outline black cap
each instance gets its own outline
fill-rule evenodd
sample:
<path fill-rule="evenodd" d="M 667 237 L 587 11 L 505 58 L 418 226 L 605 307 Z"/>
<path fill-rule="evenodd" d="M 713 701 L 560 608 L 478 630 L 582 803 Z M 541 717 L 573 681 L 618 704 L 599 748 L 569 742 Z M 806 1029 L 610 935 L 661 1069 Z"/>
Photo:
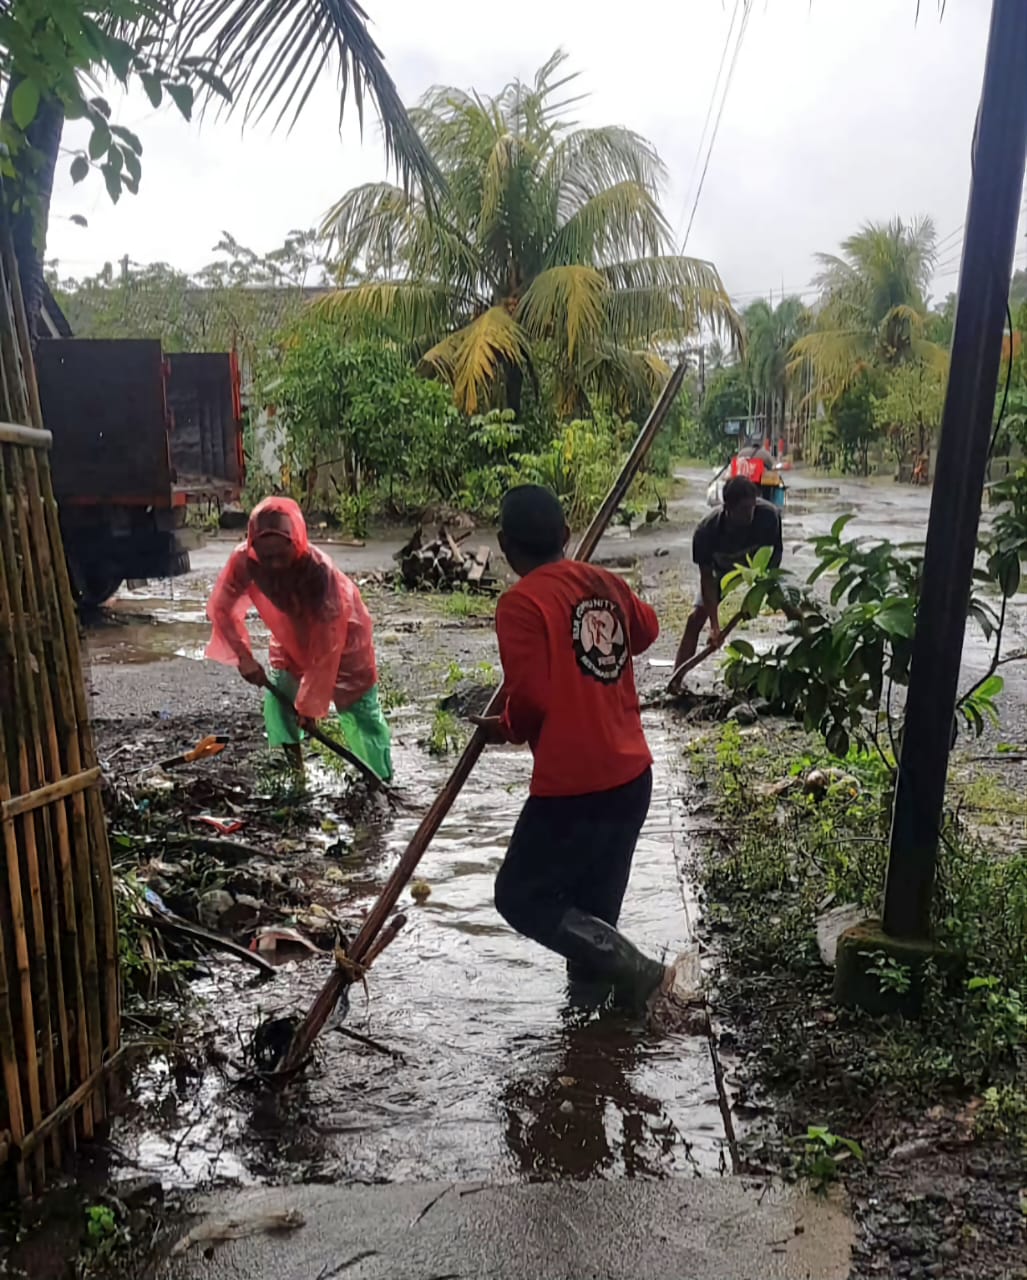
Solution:
<path fill-rule="evenodd" d="M 559 500 L 551 490 L 539 485 L 521 485 L 508 490 L 501 503 L 500 528 L 506 540 L 529 555 L 543 557 L 557 554 L 562 550 L 565 538 L 566 520 Z"/>

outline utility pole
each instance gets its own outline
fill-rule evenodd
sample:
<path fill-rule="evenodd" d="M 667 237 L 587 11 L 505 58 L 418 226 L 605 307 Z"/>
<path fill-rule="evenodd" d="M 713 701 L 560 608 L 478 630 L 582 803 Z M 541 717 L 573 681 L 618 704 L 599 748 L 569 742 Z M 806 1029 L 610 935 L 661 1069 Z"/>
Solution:
<path fill-rule="evenodd" d="M 993 0 L 983 87 L 973 147 L 972 178 L 955 317 L 950 366 L 926 542 L 923 582 L 915 633 L 891 836 L 883 925 L 887 938 L 924 941 L 929 938 L 932 900 L 957 691 L 985 475 L 993 429 L 994 407 L 1027 148 L 1027 0 Z"/>

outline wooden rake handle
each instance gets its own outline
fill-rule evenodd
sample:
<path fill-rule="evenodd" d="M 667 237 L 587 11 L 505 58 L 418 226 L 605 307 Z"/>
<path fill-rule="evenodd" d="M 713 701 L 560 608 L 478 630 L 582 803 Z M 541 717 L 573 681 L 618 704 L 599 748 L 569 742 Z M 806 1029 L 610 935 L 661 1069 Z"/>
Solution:
<path fill-rule="evenodd" d="M 385 782 L 373 769 L 357 756 L 315 726 L 307 731 L 311 737 L 358 770 L 372 788 L 390 794 L 391 790 Z M 264 687 L 269 690 L 282 706 L 299 719 L 298 712 L 289 698 L 269 680 Z"/>
<path fill-rule="evenodd" d="M 705 660 L 712 654 L 719 651 L 731 633 L 743 619 L 742 613 L 736 613 L 722 630 L 722 637 L 721 646 L 708 645 L 702 650 L 678 666 L 673 673 L 667 685 L 668 691 L 673 691 L 676 683 L 686 674 Z"/>

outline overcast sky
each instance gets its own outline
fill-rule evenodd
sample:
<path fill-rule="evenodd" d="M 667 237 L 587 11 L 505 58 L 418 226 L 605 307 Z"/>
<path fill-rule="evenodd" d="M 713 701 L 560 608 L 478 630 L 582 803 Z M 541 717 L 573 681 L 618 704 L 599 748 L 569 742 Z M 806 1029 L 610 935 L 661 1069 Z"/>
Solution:
<path fill-rule="evenodd" d="M 944 21 L 937 20 L 936 0 L 922 0 L 919 25 L 914 23 L 915 0 L 754 0 L 688 244 L 688 252 L 712 260 L 740 305 L 758 294 L 807 291 L 817 250 L 831 250 L 863 221 L 931 214 L 942 246 L 934 291 L 939 297 L 954 288 L 969 183 L 969 146 L 980 87 L 991 0 L 948 0 Z M 523 0 L 499 12 L 475 0 L 364 0 L 389 68 L 405 100 L 410 102 L 438 82 L 492 93 L 516 75 L 526 79 L 558 47 L 564 48 L 588 98 L 575 111 L 581 123 L 628 125 L 653 141 L 670 170 L 664 210 L 681 237 L 694 199 L 697 150 L 732 16 L 735 0 L 652 0 L 606 8 L 593 0 Z M 291 135 L 211 120 L 189 126 L 167 109 L 155 113 L 141 93 L 115 101 L 115 120 L 140 133 L 145 147 L 142 190 L 112 207 L 97 179 L 73 188 L 62 159 L 53 204 L 47 257 L 59 259 L 62 274 L 85 275 L 126 254 L 136 263 L 162 260 L 192 270 L 209 261 L 222 228 L 259 252 L 277 247 L 291 228 L 313 226 L 344 189 L 384 175 L 384 162 L 374 119 L 359 138 L 354 108 L 340 137 L 334 83 L 328 78 Z M 73 213 L 88 218 L 88 230 L 70 223 Z M 1021 238 L 1016 264 L 1025 265 L 1027 245 Z M 73 146 L 77 136 L 69 126 L 64 144 Z"/>

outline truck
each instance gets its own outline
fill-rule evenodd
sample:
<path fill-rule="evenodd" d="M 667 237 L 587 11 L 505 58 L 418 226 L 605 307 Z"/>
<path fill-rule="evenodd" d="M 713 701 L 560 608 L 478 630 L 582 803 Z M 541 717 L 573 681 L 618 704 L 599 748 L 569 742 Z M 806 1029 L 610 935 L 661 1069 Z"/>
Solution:
<path fill-rule="evenodd" d="M 36 364 L 43 423 L 53 436 L 52 472 L 69 572 L 81 608 L 95 607 L 111 597 L 124 580 L 172 577 L 190 571 L 189 546 L 195 540 L 186 520 L 190 505 L 238 502 L 244 481 L 240 373 L 235 353 L 164 353 L 161 341 L 149 339 L 92 339 L 48 335 L 37 343 Z"/>

